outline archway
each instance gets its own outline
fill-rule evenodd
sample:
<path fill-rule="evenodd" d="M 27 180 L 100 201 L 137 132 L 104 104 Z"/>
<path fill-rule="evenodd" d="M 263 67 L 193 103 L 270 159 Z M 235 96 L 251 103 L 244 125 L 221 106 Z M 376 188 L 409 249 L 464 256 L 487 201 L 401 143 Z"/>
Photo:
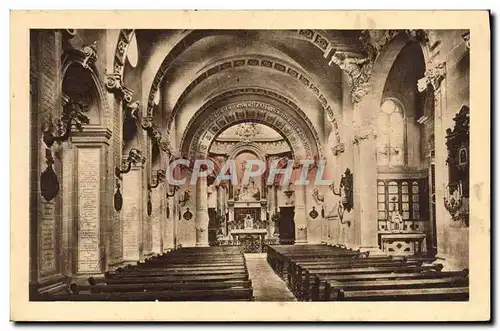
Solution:
<path fill-rule="evenodd" d="M 286 148 L 285 153 L 279 153 L 272 156 L 276 159 L 286 157 L 290 159 L 301 160 L 312 160 L 321 155 L 321 148 L 314 127 L 308 125 L 301 110 L 267 96 L 249 96 L 245 94 L 230 95 L 225 98 L 214 98 L 197 111 L 186 127 L 180 146 L 184 156 L 190 158 L 206 158 L 211 157 L 210 150 L 221 134 L 230 128 L 239 125 L 260 125 L 272 129 L 281 139 L 283 144 Z M 295 207 L 295 225 L 294 231 L 296 235 L 295 241 L 307 242 L 307 224 L 308 220 L 306 204 L 306 188 L 298 184 L 292 191 L 289 187 L 276 187 L 273 194 L 272 199 L 277 200 L 276 194 L 285 195 L 294 202 L 286 207 Z M 266 191 L 263 186 L 256 188 L 252 186 L 251 190 L 259 191 L 259 199 L 251 202 L 244 198 L 238 201 L 240 193 L 230 192 L 228 202 L 231 207 L 228 219 L 230 223 L 236 220 L 241 215 L 237 215 L 238 203 L 243 203 L 254 212 L 260 211 L 259 217 L 252 217 L 260 222 L 267 221 L 280 209 L 276 202 L 272 211 L 262 206 L 266 207 L 270 197 L 262 193 Z M 208 228 L 208 215 L 205 193 L 204 182 L 198 180 L 196 190 L 196 213 L 195 226 L 197 233 L 197 245 L 207 245 L 208 235 L 204 236 L 203 231 Z M 243 153 L 252 153 L 256 158 L 266 162 L 270 162 L 270 155 L 257 146 L 255 142 L 241 141 L 230 150 L 230 155 L 226 155 L 225 160 L 230 157 L 236 159 Z M 269 230 L 265 224 L 264 234 L 268 234 L 268 231 L 275 232 L 275 228 Z M 239 223 L 240 228 L 245 226 Z M 246 189 L 242 185 L 241 190 Z M 243 195 L 247 197 L 253 194 Z M 247 211 L 246 215 L 251 213 Z"/>

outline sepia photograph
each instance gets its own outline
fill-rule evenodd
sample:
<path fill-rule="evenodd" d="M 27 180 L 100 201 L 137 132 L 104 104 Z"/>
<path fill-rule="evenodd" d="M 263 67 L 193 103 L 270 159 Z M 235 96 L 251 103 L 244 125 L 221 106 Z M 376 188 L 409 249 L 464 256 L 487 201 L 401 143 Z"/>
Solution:
<path fill-rule="evenodd" d="M 127 302 L 135 321 L 142 310 L 133 306 L 150 302 L 161 315 L 151 312 L 155 319 L 173 320 L 172 301 L 189 311 L 202 304 L 221 316 L 224 310 L 251 310 L 249 320 L 259 319 L 256 304 L 275 303 L 261 320 L 284 319 L 303 309 L 300 319 L 341 320 L 348 315 L 327 315 L 333 309 L 349 309 L 350 320 L 413 318 L 403 311 L 401 316 L 361 314 L 361 306 L 381 309 L 424 310 L 430 320 L 447 319 L 452 309 L 470 311 L 455 319 L 489 318 L 489 148 L 489 20 L 487 12 L 430 13 L 432 25 L 410 10 L 403 16 L 372 12 L 373 17 L 326 11 L 292 13 L 312 26 L 277 13 L 287 24 L 265 24 L 269 16 L 248 19 L 255 25 L 238 24 L 246 12 L 227 14 L 232 26 L 204 12 L 157 12 L 136 27 L 133 12 L 130 20 L 108 12 L 110 27 L 87 20 L 83 14 L 39 13 L 40 21 L 53 17 L 57 28 L 34 25 L 36 13 L 15 12 L 24 60 L 14 60 L 25 76 L 16 78 L 23 107 L 11 111 L 23 113 L 11 133 L 12 137 L 24 136 L 23 188 L 16 203 L 23 215 L 12 219 L 12 275 L 24 273 L 11 294 L 18 314 L 26 319 L 52 319 L 50 314 L 21 312 L 21 304 L 52 310 L 57 307 L 74 310 L 85 302 L 95 304 L 93 312 Z M 315 24 L 315 14 L 320 22 L 331 21 L 343 15 L 344 26 Z M 186 28 L 185 17 L 192 26 L 197 17 L 208 23 Z M 332 306 L 321 306 L 321 316 L 312 313 L 317 302 Z M 120 320 L 109 309 L 108 320 Z M 98 23 L 105 13 L 95 14 Z"/>

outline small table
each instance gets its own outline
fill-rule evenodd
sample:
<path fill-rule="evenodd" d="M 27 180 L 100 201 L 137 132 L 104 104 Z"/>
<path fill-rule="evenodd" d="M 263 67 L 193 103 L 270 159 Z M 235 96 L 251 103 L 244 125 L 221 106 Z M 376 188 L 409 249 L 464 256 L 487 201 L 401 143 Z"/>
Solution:
<path fill-rule="evenodd" d="M 425 249 L 423 243 L 426 237 L 425 233 L 408 233 L 400 232 L 402 233 L 397 233 L 381 234 L 381 243 L 382 249 L 386 254 L 396 256 L 407 256 L 422 255 Z"/>
<path fill-rule="evenodd" d="M 245 253 L 262 253 L 264 249 L 264 239 L 267 234 L 267 229 L 231 229 L 231 235 L 236 245 L 241 245 Z"/>

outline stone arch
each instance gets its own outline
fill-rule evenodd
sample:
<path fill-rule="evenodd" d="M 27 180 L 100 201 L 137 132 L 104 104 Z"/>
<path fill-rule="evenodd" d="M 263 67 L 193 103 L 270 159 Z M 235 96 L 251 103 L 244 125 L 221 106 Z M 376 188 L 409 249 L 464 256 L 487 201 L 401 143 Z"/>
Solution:
<path fill-rule="evenodd" d="M 371 84 L 370 92 L 363 98 L 360 104 L 364 104 L 368 105 L 379 104 L 382 98 L 386 82 L 396 59 L 406 45 L 407 45 L 411 42 L 416 42 L 409 37 L 407 33 L 399 33 L 381 50 L 374 62 L 370 80 L 372 82 L 384 82 L 379 84 Z M 419 42 L 424 59 L 425 65 L 427 65 L 430 55 L 429 43 L 425 39 Z"/>
<path fill-rule="evenodd" d="M 198 85 L 209 77 L 213 75 L 232 68 L 238 68 L 244 66 L 266 68 L 270 70 L 275 70 L 294 78 L 301 82 L 318 100 L 327 114 L 329 120 L 333 127 L 337 143 L 341 142 L 341 136 L 336 117 L 328 101 L 315 82 L 298 68 L 284 61 L 266 56 L 248 56 L 244 57 L 238 57 L 226 60 L 221 60 L 220 63 L 204 69 L 183 91 L 172 110 L 171 114 L 166 120 L 167 128 L 170 128 L 171 123 L 177 114 L 181 105 L 189 93 Z"/>
<path fill-rule="evenodd" d="M 310 138 L 311 142 L 314 141 L 314 146 L 317 147 L 317 156 L 322 156 L 322 143 L 316 130 L 304 112 L 293 102 L 287 98 L 275 92 L 260 88 L 255 88 L 239 88 L 224 92 L 214 97 L 205 103 L 190 120 L 182 137 L 180 147 L 188 136 L 188 128 L 192 127 L 195 120 L 199 118 L 200 114 L 219 103 L 226 101 L 227 103 L 230 98 L 239 98 L 243 97 L 247 99 L 251 96 L 254 100 L 268 100 L 273 104 L 280 108 L 287 108 L 288 114 L 292 114 L 297 119 L 299 123 L 296 123 L 296 127 L 303 127 L 305 132 L 310 133 Z M 281 134 L 286 139 L 286 135 L 275 129 L 271 123 L 270 127 L 271 127 Z M 290 147 L 291 143 L 287 140 Z M 213 115 L 211 112 L 210 114 L 211 118 Z"/>
<path fill-rule="evenodd" d="M 159 66 L 150 87 L 145 111 L 146 116 L 151 116 L 154 106 L 154 99 L 160 87 L 169 68 L 177 56 L 181 54 L 192 45 L 196 42 L 210 35 L 201 30 L 187 31 L 186 35 L 181 38 L 165 57 Z M 322 51 L 325 58 L 335 50 L 334 45 L 320 31 L 314 30 L 296 30 L 297 36 L 293 30 L 290 34 L 295 37 L 304 38 L 312 43 L 316 47 Z M 338 124 L 332 109 L 327 100 L 315 85 L 307 78 L 303 79 L 301 75 L 296 71 L 292 69 L 289 74 L 294 75 L 310 88 L 318 97 L 324 108 L 327 112 L 329 119 L 337 133 L 337 139 L 340 144 L 340 134 L 338 131 Z M 208 77 L 201 75 L 196 79 L 202 80 Z M 223 63 L 221 66 L 228 65 Z M 126 31 L 134 31 L 132 30 L 123 30 Z M 264 66 L 267 64 L 260 64 Z"/>
<path fill-rule="evenodd" d="M 254 97 L 250 101 L 248 97 L 240 101 L 227 101 L 220 105 L 219 101 L 241 94 L 248 94 L 256 89 L 249 89 L 252 91 L 230 91 L 216 97 L 201 107 L 188 123 L 180 144 L 183 155 L 196 156 L 207 156 L 211 145 L 215 138 L 224 130 L 230 126 L 244 122 L 255 122 L 264 124 L 272 128 L 282 135 L 290 146 L 295 157 L 310 158 L 317 156 L 321 157 L 322 153 L 321 143 L 315 130 L 311 123 L 304 119 L 305 115 L 298 109 L 293 109 L 290 104 L 276 102 L 277 100 L 270 97 Z"/>
<path fill-rule="evenodd" d="M 111 118 L 112 114 L 107 102 L 106 92 L 99 77 L 99 74 L 95 65 L 96 54 L 96 50 L 94 46 L 85 46 L 80 50 L 72 50 L 68 51 L 63 54 L 61 70 L 61 77 L 65 77 L 70 67 L 74 65 L 80 66 L 88 73 L 92 80 L 98 103 L 99 112 L 102 112 L 102 126 L 108 127 L 111 122 Z M 60 83 L 61 84 L 60 89 L 62 91 L 64 78 Z"/>
<path fill-rule="evenodd" d="M 241 142 L 234 146 L 227 154 L 229 159 L 235 159 L 239 154 L 244 152 L 249 151 L 256 155 L 261 161 L 265 161 L 266 154 L 256 143 L 252 142 Z"/>

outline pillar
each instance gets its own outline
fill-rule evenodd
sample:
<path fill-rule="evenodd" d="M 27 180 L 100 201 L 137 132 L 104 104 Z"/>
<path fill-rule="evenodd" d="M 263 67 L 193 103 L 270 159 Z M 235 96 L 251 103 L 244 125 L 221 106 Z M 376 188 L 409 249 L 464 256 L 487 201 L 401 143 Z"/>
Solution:
<path fill-rule="evenodd" d="M 296 185 L 295 188 L 295 244 L 307 244 L 307 225 L 308 219 L 307 215 L 306 204 L 305 187 L 302 185 Z"/>
<path fill-rule="evenodd" d="M 139 162 L 133 164 L 129 172 L 123 175 L 123 205 L 122 209 L 123 225 L 123 260 L 126 262 L 137 262 L 142 258 L 143 248 L 142 236 L 143 228 L 143 195 L 144 190 L 143 181 L 145 157 Z"/>
<path fill-rule="evenodd" d="M 108 246 L 109 240 L 112 234 L 109 230 L 111 221 L 109 213 L 103 206 L 110 201 L 109 197 L 113 193 L 113 189 L 107 185 L 109 182 L 106 177 L 107 157 L 111 132 L 106 129 L 92 128 L 75 134 L 71 139 L 74 151 L 73 176 L 74 181 L 73 198 L 75 202 L 73 213 L 74 217 L 77 221 L 74 225 L 73 247 L 76 247 L 74 254 L 74 267 L 76 277 L 85 277 L 102 274 L 105 270 L 110 250 Z"/>
<path fill-rule="evenodd" d="M 376 137 L 371 128 L 364 128 L 364 130 L 358 138 L 363 138 L 356 141 L 354 145 L 354 169 L 353 173 L 354 189 L 355 194 L 354 199 L 354 222 L 358 224 L 355 227 L 357 231 L 356 236 L 357 243 L 362 250 L 379 251 L 378 243 L 377 220 L 377 203 L 376 199 L 377 189 L 376 147 Z"/>
<path fill-rule="evenodd" d="M 195 222 L 196 234 L 196 246 L 204 247 L 209 246 L 208 237 L 208 229 L 209 217 L 208 213 L 207 180 L 206 176 L 199 176 L 196 186 L 196 218 Z"/>

